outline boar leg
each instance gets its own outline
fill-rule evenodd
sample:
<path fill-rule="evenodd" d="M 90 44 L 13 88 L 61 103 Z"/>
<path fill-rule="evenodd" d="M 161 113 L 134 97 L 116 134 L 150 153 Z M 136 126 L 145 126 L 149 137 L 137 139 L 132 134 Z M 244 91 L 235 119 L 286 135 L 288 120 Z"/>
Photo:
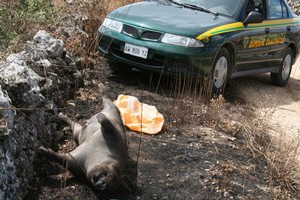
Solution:
<path fill-rule="evenodd" d="M 62 113 L 59 113 L 60 120 L 61 119 L 63 120 L 70 125 L 73 135 L 74 139 L 78 146 L 79 138 L 81 137 L 82 129 L 82 125 L 76 122 L 75 122 L 72 120 L 66 115 Z"/>
<path fill-rule="evenodd" d="M 106 132 L 110 132 L 109 133 L 118 131 L 113 123 L 102 113 L 98 113 L 96 117 L 98 121 L 101 125 L 104 130 L 105 130 L 104 133 Z"/>
<path fill-rule="evenodd" d="M 59 164 L 65 168 L 66 168 L 74 175 L 79 178 L 87 177 L 86 176 L 84 171 L 81 167 L 75 157 L 74 157 L 69 153 L 64 154 L 62 153 L 57 153 L 50 149 L 51 148 L 46 148 L 42 146 L 40 147 L 39 148 L 39 152 L 45 156 L 47 158 Z"/>
<path fill-rule="evenodd" d="M 125 145 L 124 141 L 120 133 L 120 131 L 103 113 L 99 113 L 96 117 L 99 123 L 101 124 L 102 134 L 108 146 L 115 148 L 115 152 L 117 152 L 117 154 L 123 157 L 125 156 L 126 151 L 123 151 L 127 149 Z"/>

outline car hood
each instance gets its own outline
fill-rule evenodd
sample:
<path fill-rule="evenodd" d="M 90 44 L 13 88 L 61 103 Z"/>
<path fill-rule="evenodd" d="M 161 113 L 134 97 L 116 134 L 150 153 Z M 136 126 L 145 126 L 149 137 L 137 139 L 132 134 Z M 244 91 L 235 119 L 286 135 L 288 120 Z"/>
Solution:
<path fill-rule="evenodd" d="M 109 18 L 117 20 L 127 24 L 154 30 L 191 37 L 195 37 L 201 33 L 206 31 L 214 27 L 235 21 L 232 18 L 220 15 L 217 16 L 211 13 L 184 8 L 174 4 L 165 3 L 149 2 L 141 2 L 139 3 L 131 4 L 120 8 L 115 10 L 109 14 Z"/>

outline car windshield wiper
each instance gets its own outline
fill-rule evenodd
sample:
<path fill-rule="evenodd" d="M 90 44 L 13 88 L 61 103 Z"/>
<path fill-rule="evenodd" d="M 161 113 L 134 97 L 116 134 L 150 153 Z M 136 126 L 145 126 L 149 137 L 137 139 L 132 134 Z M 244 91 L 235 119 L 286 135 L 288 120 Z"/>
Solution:
<path fill-rule="evenodd" d="M 218 13 L 210 10 L 203 7 L 192 4 L 185 3 L 183 4 L 173 0 L 166 0 L 173 3 L 179 6 L 188 8 L 197 10 L 205 12 L 215 14 L 213 15 L 218 15 Z"/>
<path fill-rule="evenodd" d="M 170 0 L 166 0 L 180 6 L 183 7 L 183 4 L 176 2 L 178 1 Z"/>
<path fill-rule="evenodd" d="M 183 6 L 187 8 L 189 8 L 205 12 L 215 14 L 213 15 L 218 15 L 218 13 L 210 10 L 203 7 L 192 4 L 184 3 L 185 4 L 180 4 Z M 173 0 L 169 0 L 171 1 Z"/>

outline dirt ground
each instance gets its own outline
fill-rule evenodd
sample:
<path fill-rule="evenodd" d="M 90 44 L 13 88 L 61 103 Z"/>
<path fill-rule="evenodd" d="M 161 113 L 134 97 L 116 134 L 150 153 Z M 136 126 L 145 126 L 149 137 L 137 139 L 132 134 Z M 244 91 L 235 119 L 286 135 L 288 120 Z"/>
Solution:
<path fill-rule="evenodd" d="M 281 140 L 289 139 L 287 142 L 294 140 L 299 140 L 300 132 L 300 59 L 298 59 L 295 64 L 291 73 L 291 77 L 287 86 L 285 87 L 275 87 L 270 83 L 269 74 L 265 74 L 257 76 L 245 78 L 247 83 L 251 86 L 243 85 L 239 88 L 240 92 L 243 96 L 247 97 L 247 102 L 253 104 L 257 109 L 257 115 L 263 118 L 268 118 L 271 126 L 273 135 Z"/>
<path fill-rule="evenodd" d="M 94 69 L 84 71 L 85 81 L 85 87 L 79 90 L 74 100 L 70 100 L 69 105 L 74 108 L 63 110 L 78 122 L 87 119 L 102 109 L 101 96 L 98 91 L 97 85 L 101 82 L 110 88 L 109 97 L 114 101 L 120 93 L 136 96 L 141 102 L 156 106 L 160 112 L 164 115 L 165 121 L 164 129 L 160 134 L 153 136 L 127 131 L 130 161 L 125 181 L 129 188 L 126 193 L 115 197 L 119 199 L 240 199 L 288 199 L 299 198 L 299 196 L 287 196 L 275 190 L 279 190 L 269 178 L 271 171 L 263 158 L 254 154 L 245 145 L 244 138 L 238 129 L 229 131 L 222 127 L 222 122 L 216 128 L 215 121 L 228 121 L 232 124 L 242 124 L 250 119 L 269 119 L 269 123 L 274 129 L 272 133 L 280 135 L 287 134 L 295 136 L 299 134 L 300 92 L 300 65 L 298 61 L 294 68 L 291 79 L 287 87 L 281 88 L 271 85 L 268 75 L 262 75 L 236 79 L 232 80 L 225 94 L 225 103 L 220 104 L 214 103 L 215 109 L 211 110 L 208 105 L 201 104 L 188 95 L 182 98 L 173 97 L 172 89 L 163 81 L 158 84 L 159 77 L 139 72 L 126 75 L 117 75 L 112 73 L 104 60 L 100 59 Z M 105 195 L 94 192 L 84 183 L 80 182 L 64 169 L 44 159 L 38 166 L 36 179 L 31 183 L 29 194 L 25 199 L 32 200 L 57 199 L 108 199 Z M 63 122 L 58 133 L 65 135 L 58 143 L 58 151 L 67 152 L 76 147 L 71 138 L 68 127 Z"/>
<path fill-rule="evenodd" d="M 159 76 L 151 75 L 136 71 L 126 75 L 117 75 L 111 72 L 105 60 L 100 58 L 94 68 L 81 70 L 85 83 L 85 87 L 76 92 L 74 99 L 70 100 L 63 111 L 76 121 L 82 122 L 101 110 L 103 106 L 97 85 L 101 82 L 110 88 L 108 96 L 113 100 L 117 99 L 119 94 L 127 94 L 137 97 L 141 102 L 156 106 L 165 118 L 165 124 L 163 130 L 160 134 L 152 136 L 138 133 L 127 130 L 129 153 L 128 169 L 124 180 L 128 187 L 128 191 L 116 195 L 115 199 L 139 199 L 143 200 L 162 199 L 194 200 L 227 199 L 255 200 L 260 199 L 300 199 L 300 194 L 286 194 L 281 190 L 282 185 L 271 180 L 272 172 L 264 157 L 256 154 L 248 148 L 241 128 L 248 121 L 260 121 L 266 125 L 271 135 L 282 141 L 291 142 L 298 142 L 300 133 L 300 59 L 294 66 L 290 81 L 286 87 L 277 87 L 271 84 L 268 74 L 259 75 L 234 79 L 230 83 L 224 96 L 225 100 L 217 101 L 207 105 L 200 102 L 189 95 L 177 98 L 171 85 L 166 84 L 167 80 L 159 81 Z M 65 169 L 41 157 L 41 162 L 36 163 L 36 177 L 29 186 L 29 190 L 25 200 L 83 200 L 110 199 L 105 195 L 94 191 L 85 183 L 78 180 Z M 63 152 L 68 152 L 76 147 L 70 135 L 70 128 L 62 121 L 56 134 L 63 137 L 57 141 L 56 151 Z"/>
<path fill-rule="evenodd" d="M 200 102 L 191 95 L 177 97 L 174 93 L 174 87 L 165 76 L 162 81 L 158 76 L 135 71 L 126 75 L 116 75 L 110 71 L 105 59 L 99 58 L 94 68 L 84 69 L 80 72 L 84 75 L 85 87 L 79 90 L 63 111 L 77 121 L 84 121 L 102 109 L 102 101 L 97 86 L 100 82 L 109 87 L 109 97 L 114 101 L 120 93 L 137 97 L 141 102 L 156 106 L 160 112 L 164 115 L 165 123 L 163 130 L 160 134 L 153 136 L 127 131 L 130 161 L 128 163 L 128 169 L 124 180 L 128 187 L 127 191 L 116 195 L 115 199 L 141 199 L 145 200 L 160 199 L 187 199 L 191 200 L 212 199 L 300 199 L 300 195 L 283 193 L 282 183 L 276 183 L 270 178 L 273 172 L 263 156 L 254 153 L 247 145 L 241 126 L 246 126 L 246 122 L 257 121 L 265 125 L 270 134 L 281 141 L 292 142 L 299 141 L 300 127 L 300 59 L 294 66 L 289 84 L 283 88 L 272 85 L 268 74 L 240 78 L 231 80 L 224 96 L 225 100 L 217 101 L 207 105 Z M 26 200 L 75 199 L 111 199 L 105 195 L 94 191 L 84 183 L 77 180 L 68 171 L 49 161 L 41 158 L 41 162 L 37 164 L 37 171 L 36 178 L 30 185 L 30 189 Z M 56 134 L 64 136 L 57 143 L 57 151 L 68 152 L 76 147 L 70 135 L 70 128 L 62 122 Z"/>

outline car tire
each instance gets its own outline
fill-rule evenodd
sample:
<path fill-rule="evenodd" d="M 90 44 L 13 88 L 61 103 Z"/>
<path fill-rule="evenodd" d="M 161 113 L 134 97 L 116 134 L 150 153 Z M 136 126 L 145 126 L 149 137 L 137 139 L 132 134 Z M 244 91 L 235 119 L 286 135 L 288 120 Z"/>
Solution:
<path fill-rule="evenodd" d="M 108 64 L 109 66 L 112 71 L 117 74 L 127 74 L 131 72 L 132 69 L 133 68 L 127 65 L 122 64 L 114 61 L 110 61 L 109 59 Z"/>
<path fill-rule="evenodd" d="M 274 85 L 281 86 L 285 86 L 287 83 L 289 79 L 291 71 L 292 71 L 293 57 L 293 52 L 291 48 L 287 48 L 285 55 L 282 62 L 281 62 L 278 73 L 271 73 L 271 80 Z"/>
<path fill-rule="evenodd" d="M 227 49 L 223 47 L 223 48 L 220 49 L 215 58 L 213 66 L 212 77 L 212 95 L 213 97 L 217 97 L 222 94 L 223 94 L 225 89 L 227 80 L 228 78 L 228 74 L 230 70 L 231 64 L 230 59 L 230 55 Z"/>

